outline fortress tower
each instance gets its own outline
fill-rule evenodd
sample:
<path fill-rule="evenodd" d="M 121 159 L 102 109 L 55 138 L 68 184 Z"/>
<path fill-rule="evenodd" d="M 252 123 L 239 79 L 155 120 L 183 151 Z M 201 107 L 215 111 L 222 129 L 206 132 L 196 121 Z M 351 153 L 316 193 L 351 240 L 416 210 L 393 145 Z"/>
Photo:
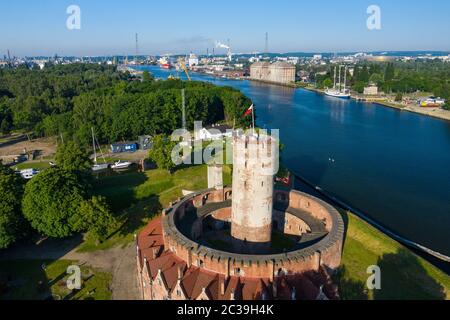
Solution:
<path fill-rule="evenodd" d="M 232 235 L 235 248 L 241 251 L 252 252 L 270 248 L 272 229 L 273 191 L 273 178 L 277 152 L 272 149 L 277 145 L 272 137 L 265 135 L 239 135 L 234 137 L 233 142 L 233 167 L 232 200 L 231 235 Z"/>

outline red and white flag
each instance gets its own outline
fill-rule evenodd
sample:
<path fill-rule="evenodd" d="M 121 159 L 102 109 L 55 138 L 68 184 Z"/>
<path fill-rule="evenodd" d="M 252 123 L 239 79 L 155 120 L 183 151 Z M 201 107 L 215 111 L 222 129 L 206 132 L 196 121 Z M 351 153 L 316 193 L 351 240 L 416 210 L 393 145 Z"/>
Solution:
<path fill-rule="evenodd" d="M 252 114 L 253 113 L 254 105 L 252 104 L 246 111 L 244 114 L 244 116 L 248 116 Z"/>

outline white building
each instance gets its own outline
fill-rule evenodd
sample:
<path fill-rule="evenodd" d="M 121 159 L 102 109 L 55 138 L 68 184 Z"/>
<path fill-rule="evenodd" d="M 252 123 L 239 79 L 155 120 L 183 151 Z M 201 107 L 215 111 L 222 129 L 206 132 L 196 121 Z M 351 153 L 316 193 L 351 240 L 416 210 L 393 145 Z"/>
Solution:
<path fill-rule="evenodd" d="M 295 82 L 295 76 L 296 70 L 295 66 L 286 62 L 279 62 L 281 61 L 271 64 L 268 62 L 256 62 L 250 66 L 250 78 L 255 80 L 259 80 L 277 83 L 287 84 L 290 83 Z"/>
<path fill-rule="evenodd" d="M 199 58 L 194 54 L 190 54 L 188 61 L 189 68 L 190 67 L 191 67 L 199 65 Z"/>
<path fill-rule="evenodd" d="M 228 126 L 224 125 L 214 125 L 209 127 L 200 129 L 199 131 L 195 132 L 194 137 L 196 141 L 201 140 L 220 140 L 226 138 L 231 138 L 233 134 L 233 133 L 232 129 Z"/>
<path fill-rule="evenodd" d="M 378 95 L 378 87 L 376 86 L 368 86 L 370 87 L 365 87 L 364 90 L 364 95 Z"/>

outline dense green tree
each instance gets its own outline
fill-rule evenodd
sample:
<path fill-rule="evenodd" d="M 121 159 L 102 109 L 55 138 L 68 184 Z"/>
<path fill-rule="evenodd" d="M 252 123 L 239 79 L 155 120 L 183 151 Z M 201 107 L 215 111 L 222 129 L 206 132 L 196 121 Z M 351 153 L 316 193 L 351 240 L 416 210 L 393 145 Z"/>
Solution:
<path fill-rule="evenodd" d="M 374 84 L 378 85 L 382 84 L 383 80 L 383 76 L 381 74 L 377 73 L 372 73 L 374 74 L 371 74 L 369 81 Z"/>
<path fill-rule="evenodd" d="M 364 65 L 360 72 L 358 81 L 365 82 L 363 83 L 368 83 L 369 81 L 370 76 L 368 67 L 366 66 L 368 65 Z"/>
<path fill-rule="evenodd" d="M 22 203 L 23 214 L 29 221 L 34 229 L 47 236 L 60 238 L 69 236 L 78 230 L 80 215 L 80 204 L 86 199 L 87 195 L 85 187 L 79 177 L 72 172 L 64 170 L 60 168 L 54 167 L 46 170 L 40 173 L 27 183 Z"/>
<path fill-rule="evenodd" d="M 177 143 L 170 140 L 170 138 L 163 135 L 158 135 L 154 137 L 152 147 L 149 152 L 149 158 L 161 169 L 167 170 L 170 172 L 177 166 L 172 160 L 172 152 L 177 144 Z"/>
<path fill-rule="evenodd" d="M 386 66 L 384 78 L 385 81 L 389 81 L 394 79 L 395 75 L 395 68 L 393 63 L 388 63 Z"/>
<path fill-rule="evenodd" d="M 322 84 L 324 88 L 331 88 L 333 86 L 333 82 L 330 78 L 326 78 L 323 82 L 323 84 Z"/>
<path fill-rule="evenodd" d="M 56 152 L 55 159 L 58 166 L 63 169 L 68 171 L 83 172 L 89 171 L 92 167 L 92 162 L 90 158 L 89 153 L 85 148 L 73 141 L 69 141 L 59 145 Z"/>
<path fill-rule="evenodd" d="M 143 82 L 149 82 L 153 81 L 153 77 L 150 73 L 149 71 L 144 71 L 142 75 Z"/>
<path fill-rule="evenodd" d="M 0 249 L 8 247 L 18 239 L 23 236 L 28 229 L 28 226 L 22 214 L 21 207 L 21 202 L 23 194 L 24 182 L 22 178 L 0 162 Z"/>
<path fill-rule="evenodd" d="M 186 90 L 187 126 L 192 129 L 194 121 L 201 121 L 206 125 L 226 119 L 230 123 L 240 126 L 249 126 L 249 119 L 242 117 L 243 112 L 251 105 L 251 101 L 236 89 L 217 87 L 211 84 L 196 81 L 184 82 L 180 80 L 162 81 L 151 81 L 148 73 L 143 74 L 143 81 L 129 81 L 130 74 L 118 72 L 115 67 L 89 64 L 73 64 L 62 66 L 50 65 L 42 70 L 14 69 L 1 71 L 0 76 L 0 125 L 5 132 L 14 129 L 32 130 L 38 135 L 52 136 L 61 134 L 86 146 L 91 142 L 91 127 L 95 128 L 96 136 L 101 143 L 112 143 L 119 140 L 135 140 L 139 134 L 170 134 L 173 130 L 181 127 L 181 88 Z"/>
<path fill-rule="evenodd" d="M 359 93 L 363 93 L 364 91 L 364 89 L 366 85 L 366 83 L 362 81 L 357 81 L 352 87 L 353 90 Z"/>
<path fill-rule="evenodd" d="M 93 196 L 92 199 L 85 201 L 81 203 L 79 211 L 80 219 L 78 219 L 74 226 L 75 229 L 81 231 L 89 231 L 90 236 L 94 237 L 96 240 L 103 241 L 109 236 L 112 230 L 116 226 L 116 221 L 109 208 L 107 204 L 105 199 L 102 197 Z"/>

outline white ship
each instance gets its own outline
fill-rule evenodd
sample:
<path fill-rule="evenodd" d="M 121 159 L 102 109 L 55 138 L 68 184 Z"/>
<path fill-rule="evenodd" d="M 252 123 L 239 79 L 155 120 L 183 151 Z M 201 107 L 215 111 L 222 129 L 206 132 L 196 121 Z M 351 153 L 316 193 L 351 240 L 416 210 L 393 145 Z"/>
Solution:
<path fill-rule="evenodd" d="M 120 161 L 118 161 L 111 166 L 111 168 L 116 170 L 125 169 L 129 168 L 132 164 L 131 162 L 123 162 L 119 160 Z"/>
<path fill-rule="evenodd" d="M 39 171 L 34 169 L 24 169 L 26 170 L 22 170 L 19 172 L 23 179 L 29 180 L 31 179 L 39 173 Z"/>
<path fill-rule="evenodd" d="M 346 87 L 346 83 L 347 67 L 341 66 L 339 66 L 339 82 L 337 83 L 336 84 L 337 67 L 335 67 L 334 74 L 334 84 L 332 89 L 326 89 L 325 92 L 326 95 L 338 98 L 345 99 L 349 99 L 351 96 L 350 92 Z M 341 68 L 344 67 L 344 82 L 342 85 L 341 80 Z"/>
<path fill-rule="evenodd" d="M 93 128 L 91 128 L 92 134 L 93 145 L 94 155 L 94 164 L 92 168 L 92 171 L 96 172 L 108 169 L 109 168 L 109 164 L 106 162 L 105 158 L 96 138 L 95 137 Z M 98 159 L 96 149 L 97 145 L 98 146 L 101 156 L 103 159 L 103 163 L 98 163 Z"/>

